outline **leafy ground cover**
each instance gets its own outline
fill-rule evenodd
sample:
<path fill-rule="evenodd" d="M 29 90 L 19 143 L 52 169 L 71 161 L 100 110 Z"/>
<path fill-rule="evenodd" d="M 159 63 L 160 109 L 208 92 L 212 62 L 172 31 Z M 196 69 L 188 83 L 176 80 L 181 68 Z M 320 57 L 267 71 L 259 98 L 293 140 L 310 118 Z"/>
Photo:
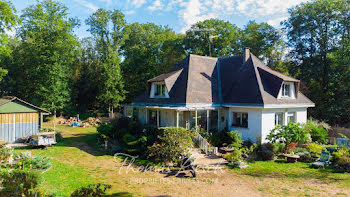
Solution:
<path fill-rule="evenodd" d="M 113 156 L 105 154 L 101 148 L 97 147 L 96 142 L 97 133 L 96 128 L 82 128 L 78 127 L 74 128 L 64 125 L 58 125 L 57 128 L 62 131 L 63 140 L 56 145 L 47 149 L 17 149 L 18 152 L 29 150 L 35 155 L 47 156 L 51 158 L 52 168 L 42 175 L 43 181 L 40 188 L 50 194 L 54 194 L 57 196 L 68 196 L 77 188 L 91 184 L 101 183 L 113 185 L 108 192 L 109 196 L 157 196 L 161 195 L 178 196 L 263 196 L 267 195 L 280 196 L 343 196 L 350 192 L 350 174 L 346 173 L 339 173 L 332 169 L 317 169 L 309 168 L 310 164 L 300 162 L 293 164 L 284 163 L 283 159 L 277 162 L 269 161 L 258 161 L 251 163 L 249 168 L 240 170 L 238 169 L 225 169 L 221 171 L 213 171 L 201 172 L 197 178 L 191 178 L 188 172 L 184 178 L 177 178 L 172 175 L 167 175 L 156 172 L 137 172 L 136 167 L 128 169 L 127 167 L 121 168 L 122 160 L 115 161 Z M 144 161 L 138 161 L 146 165 L 150 162 Z M 52 125 L 45 125 L 49 127 Z"/>

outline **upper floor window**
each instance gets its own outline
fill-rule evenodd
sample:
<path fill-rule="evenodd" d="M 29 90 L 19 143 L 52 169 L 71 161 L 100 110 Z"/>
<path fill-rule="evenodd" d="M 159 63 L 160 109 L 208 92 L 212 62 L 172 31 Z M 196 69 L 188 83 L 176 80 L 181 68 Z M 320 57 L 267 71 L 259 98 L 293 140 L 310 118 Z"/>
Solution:
<path fill-rule="evenodd" d="M 152 83 L 150 94 L 150 98 L 169 98 L 168 92 L 166 87 L 165 83 L 157 82 L 156 83 Z"/>
<path fill-rule="evenodd" d="M 156 84 L 155 94 L 153 95 L 158 96 L 165 96 L 165 92 L 166 90 L 165 84 Z"/>
<path fill-rule="evenodd" d="M 290 88 L 291 90 L 290 84 L 288 84 L 284 83 L 282 86 L 282 97 L 291 97 L 291 93 Z"/>
<path fill-rule="evenodd" d="M 232 117 L 232 126 L 234 126 L 248 128 L 248 113 L 237 112 L 233 112 Z"/>

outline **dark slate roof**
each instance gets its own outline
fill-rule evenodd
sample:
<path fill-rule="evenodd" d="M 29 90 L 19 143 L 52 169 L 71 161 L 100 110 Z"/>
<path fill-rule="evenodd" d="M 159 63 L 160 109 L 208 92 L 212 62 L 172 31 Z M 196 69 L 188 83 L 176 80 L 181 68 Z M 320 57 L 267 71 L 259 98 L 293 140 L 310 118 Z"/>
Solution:
<path fill-rule="evenodd" d="M 13 101 L 17 101 L 33 108 L 38 110 L 39 111 L 50 114 L 50 112 L 36 106 L 20 99 L 14 96 L 5 96 L 1 98 L 0 99 L 0 106 L 4 105 L 5 104 Z"/>
<path fill-rule="evenodd" d="M 189 55 L 177 65 L 169 72 L 158 76 L 148 81 L 150 86 L 152 82 L 157 82 L 164 81 L 168 90 L 170 98 L 149 98 L 149 90 L 137 97 L 133 103 L 158 104 L 156 105 L 167 104 L 205 103 L 208 104 L 242 104 L 253 105 L 276 104 L 314 104 L 309 99 L 299 92 L 299 85 L 300 81 L 291 77 L 282 74 L 264 65 L 258 58 L 251 54 L 247 61 L 243 63 L 243 56 L 235 56 L 223 58 L 216 58 L 193 55 Z M 295 84 L 297 97 L 296 99 L 277 99 L 277 97 L 283 81 L 293 82 Z"/>

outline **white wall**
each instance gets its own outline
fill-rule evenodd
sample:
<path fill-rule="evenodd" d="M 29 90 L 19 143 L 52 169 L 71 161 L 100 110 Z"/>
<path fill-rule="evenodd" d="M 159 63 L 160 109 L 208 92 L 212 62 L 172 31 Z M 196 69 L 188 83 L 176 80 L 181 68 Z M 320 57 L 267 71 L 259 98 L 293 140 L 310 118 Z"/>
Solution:
<path fill-rule="evenodd" d="M 228 116 L 228 122 L 229 130 L 236 130 L 242 133 L 242 139 L 245 140 L 249 140 L 253 142 L 257 142 L 257 138 L 261 136 L 261 117 L 262 111 L 261 109 L 243 108 L 234 107 L 230 107 L 229 109 Z M 247 112 L 248 114 L 248 128 L 237 127 L 233 127 L 232 124 L 232 113 L 234 112 Z"/>
<path fill-rule="evenodd" d="M 289 112 L 294 112 L 295 114 L 295 122 L 303 124 L 307 122 L 307 108 L 282 108 L 280 109 L 263 109 L 262 112 L 262 136 L 261 134 L 263 143 L 264 142 L 267 142 L 266 137 L 275 126 L 275 113 L 281 112 L 284 113 L 284 121 L 285 125 L 287 123 L 286 118 L 286 114 Z"/>

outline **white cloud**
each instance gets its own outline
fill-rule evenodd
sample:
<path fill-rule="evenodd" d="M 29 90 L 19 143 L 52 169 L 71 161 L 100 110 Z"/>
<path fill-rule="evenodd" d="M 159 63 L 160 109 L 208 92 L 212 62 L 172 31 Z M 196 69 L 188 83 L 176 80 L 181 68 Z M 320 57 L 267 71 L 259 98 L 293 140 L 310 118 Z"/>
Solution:
<path fill-rule="evenodd" d="M 177 10 L 180 20 L 184 24 L 181 31 L 185 32 L 189 27 L 197 22 L 216 17 L 223 18 L 232 15 L 238 15 L 250 17 L 252 19 L 259 19 L 259 17 L 271 17 L 268 23 L 274 26 L 278 26 L 280 21 L 286 18 L 287 14 L 287 10 L 293 6 L 297 5 L 308 0 L 170 0 L 165 8 L 165 11 Z M 160 10 L 164 8 L 163 3 L 159 0 L 154 0 L 151 6 L 147 8 L 152 11 L 156 10 Z"/>
<path fill-rule="evenodd" d="M 163 7 L 163 2 L 162 4 L 161 0 L 155 0 L 152 5 L 147 8 L 152 11 L 158 10 L 161 10 Z"/>
<path fill-rule="evenodd" d="M 285 20 L 289 17 L 285 16 L 284 16 L 282 17 L 274 18 L 267 21 L 268 24 L 275 27 L 279 27 L 280 26 L 280 22 Z"/>
<path fill-rule="evenodd" d="M 126 16 L 127 15 L 131 15 L 135 13 L 135 10 L 129 10 L 124 12 Z"/>
<path fill-rule="evenodd" d="M 138 8 L 145 4 L 146 2 L 146 0 L 133 0 L 132 4 L 137 8 Z"/>
<path fill-rule="evenodd" d="M 90 9 L 90 10 L 94 11 L 94 12 L 98 10 L 98 7 L 92 3 L 85 0 L 73 0 L 76 2 L 85 7 Z"/>
<path fill-rule="evenodd" d="M 190 26 L 200 21 L 206 20 L 207 19 L 214 18 L 217 16 L 215 12 L 206 12 L 207 10 L 207 8 L 201 4 L 200 0 L 190 0 L 187 2 L 183 2 L 181 5 L 185 8 L 184 10 L 180 10 L 179 13 L 181 17 L 181 19 L 184 23 L 184 26 L 181 31 L 183 34 L 188 28 L 189 30 Z"/>

